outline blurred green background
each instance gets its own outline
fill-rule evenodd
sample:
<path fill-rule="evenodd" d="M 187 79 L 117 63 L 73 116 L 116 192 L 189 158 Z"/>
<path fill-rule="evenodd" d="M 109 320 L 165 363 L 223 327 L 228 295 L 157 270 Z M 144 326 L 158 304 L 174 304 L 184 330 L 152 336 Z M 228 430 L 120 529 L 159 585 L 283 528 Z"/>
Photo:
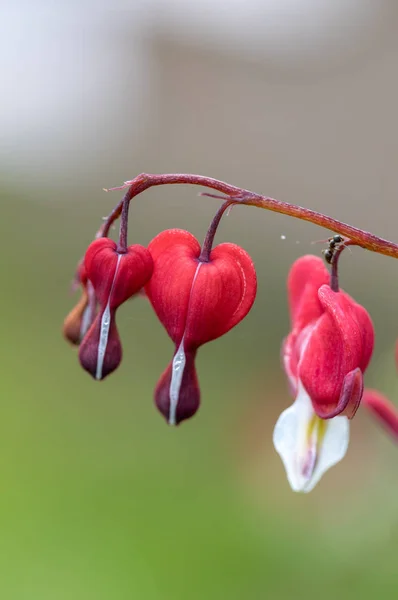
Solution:
<path fill-rule="evenodd" d="M 0 598 L 7 600 L 216 600 L 397 598 L 398 592 L 398 449 L 362 411 L 355 417 L 348 456 L 307 496 L 290 491 L 281 463 L 272 446 L 272 429 L 280 412 L 292 402 L 279 363 L 280 344 L 289 327 L 284 283 L 290 265 L 300 254 L 320 251 L 329 231 L 253 208 L 237 207 L 222 222 L 217 239 L 239 242 L 255 259 L 260 284 L 254 310 L 233 332 L 201 349 L 197 360 L 203 403 L 196 417 L 177 428 L 169 428 L 153 406 L 153 387 L 172 356 L 173 346 L 144 298 L 129 302 L 117 313 L 125 357 L 118 371 L 102 383 L 95 382 L 79 367 L 76 352 L 61 337 L 62 321 L 77 299 L 68 290 L 76 265 L 101 221 L 121 196 L 116 192 L 106 194 L 100 189 L 121 183 L 141 172 L 196 172 L 325 212 L 388 238 L 397 238 L 397 120 L 398 86 L 395 73 L 398 45 L 394 31 L 398 22 L 395 2 L 384 1 L 368 22 L 352 16 L 357 29 L 349 44 L 314 45 L 300 55 L 300 38 L 291 38 L 292 15 L 287 12 L 286 42 L 253 47 L 230 28 L 221 45 L 186 12 L 183 26 L 172 24 L 178 1 L 169 3 L 170 14 L 158 13 L 155 2 L 73 5 L 52 11 L 43 3 L 15 3 L 4 11 L 11 24 L 5 31 L 8 54 L 2 64 L 7 85 L 3 96 L 0 195 L 2 212 L 1 293 L 2 333 L 0 451 Z M 398 389 L 393 353 L 397 332 L 397 266 L 393 260 L 356 249 L 342 261 L 342 286 L 370 311 L 376 327 L 376 350 L 366 383 L 397 399 Z M 163 228 L 186 227 L 202 240 L 218 201 L 197 196 L 197 188 L 171 187 L 147 191 L 131 205 L 130 240 L 145 244 Z M 245 7 L 255 22 L 254 1 Z M 22 42 L 27 31 L 32 32 L 28 49 Z M 210 4 L 203 5 L 203 13 L 212 16 Z"/>

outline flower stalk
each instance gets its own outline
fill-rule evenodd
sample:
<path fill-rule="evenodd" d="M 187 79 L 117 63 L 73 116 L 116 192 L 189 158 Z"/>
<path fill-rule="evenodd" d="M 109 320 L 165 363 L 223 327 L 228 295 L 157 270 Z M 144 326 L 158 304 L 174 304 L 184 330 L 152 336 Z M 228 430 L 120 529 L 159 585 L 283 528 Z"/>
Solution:
<path fill-rule="evenodd" d="M 377 253 L 398 258 L 398 244 L 395 243 L 316 211 L 249 191 L 213 178 L 194 174 L 149 174 L 143 173 L 131 180 L 126 182 L 121 186 L 107 189 L 104 191 L 127 190 L 123 198 L 110 214 L 98 232 L 100 236 L 107 236 L 111 226 L 121 213 L 125 202 L 127 207 L 132 199 L 151 187 L 174 184 L 185 184 L 206 187 L 217 191 L 225 195 L 223 200 L 250 206 L 254 206 L 303 220 L 328 229 L 349 239 L 352 244 Z"/>
<path fill-rule="evenodd" d="M 210 258 L 210 254 L 213 246 L 214 240 L 219 224 L 224 213 L 228 208 L 232 206 L 233 202 L 229 201 L 225 201 L 218 210 L 211 223 L 202 246 L 201 252 L 199 258 L 199 262 L 209 262 Z"/>

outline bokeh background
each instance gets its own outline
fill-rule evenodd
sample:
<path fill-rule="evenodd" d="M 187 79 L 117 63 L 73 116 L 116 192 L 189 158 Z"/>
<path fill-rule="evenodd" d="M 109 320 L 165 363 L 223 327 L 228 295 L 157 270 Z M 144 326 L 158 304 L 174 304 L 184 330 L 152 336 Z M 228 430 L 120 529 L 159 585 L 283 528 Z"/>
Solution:
<path fill-rule="evenodd" d="M 265 194 L 322 211 L 390 239 L 397 239 L 398 139 L 397 111 L 398 5 L 395 0 L 364 2 L 357 0 L 129 0 L 65 2 L 6 0 L 0 8 L 0 187 L 2 232 L 0 474 L 0 598 L 7 600 L 256 600 L 397 598 L 398 589 L 398 449 L 362 409 L 354 420 L 349 453 L 341 464 L 329 472 L 310 496 L 292 493 L 271 440 L 275 419 L 291 401 L 279 362 L 280 344 L 289 327 L 284 285 L 290 264 L 302 253 L 319 253 L 323 245 L 312 243 L 330 234 L 312 225 L 253 208 L 237 207 L 221 224 L 217 240 L 236 241 L 249 251 L 257 266 L 259 282 L 257 304 L 235 331 L 200 350 L 198 365 L 203 405 L 195 418 L 172 430 L 152 406 L 153 387 L 172 355 L 172 345 L 143 297 L 123 306 L 118 315 L 125 355 L 118 372 L 99 385 L 79 368 L 76 352 L 61 339 L 62 320 L 75 301 L 68 288 L 77 262 L 100 223 L 121 196 L 101 191 L 143 172 L 191 172 L 209 175 Z M 398 332 L 398 276 L 394 260 L 356 249 L 343 255 L 341 276 L 344 288 L 369 309 L 376 327 L 376 349 L 366 382 L 397 400 L 398 388 L 393 349 Z M 130 239 L 145 244 L 163 228 L 186 227 L 202 240 L 218 201 L 197 196 L 198 189 L 183 186 L 149 190 L 131 205 Z"/>

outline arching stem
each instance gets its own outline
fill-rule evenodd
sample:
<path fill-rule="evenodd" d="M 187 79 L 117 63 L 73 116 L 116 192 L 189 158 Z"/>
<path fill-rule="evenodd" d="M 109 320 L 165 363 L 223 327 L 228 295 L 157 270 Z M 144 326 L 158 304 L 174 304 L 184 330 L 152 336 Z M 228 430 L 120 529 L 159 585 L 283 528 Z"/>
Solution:
<path fill-rule="evenodd" d="M 311 222 L 350 239 L 352 243 L 358 245 L 371 251 L 393 257 L 398 259 L 398 244 L 384 239 L 316 211 L 261 195 L 226 183 L 212 178 L 193 174 L 144 174 L 139 175 L 134 179 L 117 188 L 111 188 L 115 190 L 122 190 L 128 188 L 124 197 L 114 209 L 100 229 L 100 235 L 107 235 L 112 224 L 120 215 L 124 203 L 129 203 L 131 199 L 148 189 L 155 186 L 174 184 L 186 184 L 202 186 L 213 189 L 226 195 L 225 200 L 230 200 L 236 203 L 254 206 Z"/>

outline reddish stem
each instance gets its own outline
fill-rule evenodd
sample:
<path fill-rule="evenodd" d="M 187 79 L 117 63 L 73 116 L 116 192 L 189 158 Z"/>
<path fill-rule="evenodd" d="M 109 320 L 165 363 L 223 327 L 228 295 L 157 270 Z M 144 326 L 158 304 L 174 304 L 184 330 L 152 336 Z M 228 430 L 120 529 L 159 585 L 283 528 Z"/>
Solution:
<path fill-rule="evenodd" d="M 117 249 L 117 253 L 123 253 L 123 254 L 127 252 L 127 246 L 128 222 L 129 204 L 129 200 L 124 199 L 122 204 L 121 217 L 120 227 L 119 238 Z"/>
<path fill-rule="evenodd" d="M 225 201 L 222 205 L 218 210 L 211 223 L 202 246 L 201 253 L 199 257 L 199 262 L 209 262 L 210 258 L 210 254 L 212 249 L 214 240 L 217 230 L 218 226 L 223 215 L 227 208 L 231 206 L 234 203 L 230 201 Z"/>
<path fill-rule="evenodd" d="M 397 407 L 379 392 L 372 389 L 365 389 L 362 400 L 362 404 L 376 417 L 385 429 L 391 433 L 395 441 L 398 441 L 398 411 Z"/>
<path fill-rule="evenodd" d="M 325 215 L 316 211 L 264 196 L 229 184 L 212 178 L 193 174 L 144 174 L 139 175 L 134 179 L 117 188 L 111 188 L 120 190 L 128 188 L 124 197 L 113 210 L 100 230 L 102 235 L 107 235 L 110 227 L 115 220 L 120 216 L 124 201 L 128 204 L 134 197 L 151 187 L 170 184 L 186 184 L 202 186 L 216 190 L 226 195 L 225 200 L 230 200 L 242 204 L 255 206 L 311 222 L 346 237 L 350 239 L 353 244 L 358 245 L 371 251 L 393 257 L 398 259 L 398 245 L 389 241 Z"/>
<path fill-rule="evenodd" d="M 339 259 L 343 250 L 349 246 L 356 245 L 352 240 L 344 240 L 343 242 L 339 243 L 337 247 L 333 250 L 333 256 L 331 262 L 331 272 L 330 285 L 331 289 L 335 292 L 339 292 L 338 266 Z"/>

